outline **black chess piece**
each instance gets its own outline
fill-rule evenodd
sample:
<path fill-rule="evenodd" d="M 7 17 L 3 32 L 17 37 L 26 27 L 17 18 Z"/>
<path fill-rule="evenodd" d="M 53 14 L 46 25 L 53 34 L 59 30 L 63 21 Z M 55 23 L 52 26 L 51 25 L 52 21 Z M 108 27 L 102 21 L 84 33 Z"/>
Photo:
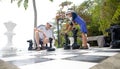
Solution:
<path fill-rule="evenodd" d="M 64 42 L 63 46 L 65 50 L 70 49 L 70 41 L 68 37 L 68 34 L 65 34 L 64 38 L 65 36 L 65 44 Z"/>
<path fill-rule="evenodd" d="M 79 49 L 80 47 L 80 46 L 77 42 L 77 37 L 78 29 L 74 28 L 73 27 L 72 34 L 73 32 L 74 43 L 72 45 L 72 49 Z"/>
<path fill-rule="evenodd" d="M 33 50 L 33 46 L 32 48 L 33 44 L 33 41 L 31 40 L 27 40 L 27 41 L 29 44 L 28 50 Z"/>
<path fill-rule="evenodd" d="M 114 49 L 120 48 L 120 26 L 118 25 L 113 25 L 106 31 L 111 33 L 111 40 L 110 47 Z"/>
<path fill-rule="evenodd" d="M 52 43 L 53 39 L 51 38 L 49 38 L 50 46 L 51 47 L 47 47 L 47 51 L 55 51 L 55 48 L 52 48 Z"/>

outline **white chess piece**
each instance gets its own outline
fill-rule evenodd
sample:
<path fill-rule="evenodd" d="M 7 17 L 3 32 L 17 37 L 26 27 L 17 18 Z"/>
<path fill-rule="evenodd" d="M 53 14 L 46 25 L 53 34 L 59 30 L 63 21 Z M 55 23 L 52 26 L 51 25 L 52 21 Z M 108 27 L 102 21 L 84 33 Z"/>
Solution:
<path fill-rule="evenodd" d="M 88 49 L 91 49 L 90 46 L 89 42 L 88 44 L 87 42 Z"/>
<path fill-rule="evenodd" d="M 7 29 L 7 32 L 5 33 L 6 37 L 7 35 L 8 41 L 6 45 L 2 50 L 3 50 L 3 55 L 11 55 L 16 54 L 17 49 L 13 46 L 12 39 L 15 34 L 14 32 L 13 34 L 13 29 L 15 28 L 16 24 L 12 22 L 8 22 L 4 23 L 4 24 Z"/>
<path fill-rule="evenodd" d="M 71 47 L 74 42 L 74 38 L 73 37 L 69 37 L 70 43 L 70 45 Z"/>

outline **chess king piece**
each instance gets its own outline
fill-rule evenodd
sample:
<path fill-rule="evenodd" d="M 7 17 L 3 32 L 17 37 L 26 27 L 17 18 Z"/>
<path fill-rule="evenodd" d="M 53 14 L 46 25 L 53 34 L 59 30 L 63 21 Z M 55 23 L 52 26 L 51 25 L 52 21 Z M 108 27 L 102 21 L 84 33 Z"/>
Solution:
<path fill-rule="evenodd" d="M 77 42 L 77 37 L 78 29 L 74 28 L 73 27 L 72 34 L 73 32 L 74 43 L 72 45 L 72 49 L 79 49 L 80 47 L 80 46 Z"/>
<path fill-rule="evenodd" d="M 111 35 L 111 38 L 110 47 L 114 49 L 118 49 L 119 48 L 120 50 L 120 26 L 118 25 L 112 25 L 108 30 L 107 28 L 107 33 L 108 31 Z"/>
<path fill-rule="evenodd" d="M 65 40 L 65 44 L 64 42 L 63 46 L 65 50 L 70 49 L 70 41 L 68 37 L 68 34 L 65 34 L 64 36 Z"/>
<path fill-rule="evenodd" d="M 4 24 L 7 29 L 7 32 L 5 33 L 6 37 L 7 35 L 8 41 L 6 45 L 2 50 L 3 52 L 3 56 L 11 55 L 15 55 L 17 50 L 18 49 L 14 47 L 16 46 L 13 45 L 12 39 L 15 34 L 14 32 L 13 34 L 13 29 L 15 28 L 16 24 L 12 22 L 8 22 L 4 23 Z"/>
<path fill-rule="evenodd" d="M 33 41 L 31 40 L 26 41 L 30 44 L 29 45 L 28 50 L 33 50 L 33 46 L 32 48 L 33 44 Z"/>
<path fill-rule="evenodd" d="M 55 51 L 55 48 L 52 47 L 52 44 L 53 38 L 49 38 L 50 46 L 51 47 L 47 47 L 47 51 Z"/>

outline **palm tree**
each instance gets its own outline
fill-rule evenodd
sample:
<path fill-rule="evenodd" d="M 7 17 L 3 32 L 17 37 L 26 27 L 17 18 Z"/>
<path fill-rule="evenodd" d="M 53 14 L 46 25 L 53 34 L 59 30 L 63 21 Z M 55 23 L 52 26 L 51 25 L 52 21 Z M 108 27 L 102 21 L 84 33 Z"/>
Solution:
<path fill-rule="evenodd" d="M 36 2 L 37 1 L 33 0 L 33 5 L 34 17 L 34 28 L 37 27 L 37 13 Z"/>
<path fill-rule="evenodd" d="M 33 0 L 33 5 L 34 17 L 34 28 L 38 27 L 37 26 L 37 13 L 36 2 L 37 1 Z M 35 31 L 33 29 L 33 37 L 34 43 L 34 47 L 36 47 L 35 40 Z"/>
<path fill-rule="evenodd" d="M 37 14 L 36 1 L 34 0 L 32 0 L 33 5 L 34 17 L 34 28 L 38 27 L 37 26 Z M 23 3 L 25 10 L 27 10 L 28 6 L 28 0 L 24 0 L 24 5 Z M 18 0 L 17 5 L 18 3 L 18 7 L 20 7 L 23 0 Z M 36 33 L 33 33 L 33 38 L 34 42 L 35 42 L 34 38 L 35 34 Z M 11 0 L 11 3 L 14 3 L 12 2 L 17 0 Z M 36 46 L 36 44 L 33 45 Z M 34 30 L 32 31 L 34 32 Z"/>
<path fill-rule="evenodd" d="M 65 1 L 63 2 L 58 6 L 62 6 L 64 9 L 64 7 L 72 4 L 73 3 L 69 1 Z"/>

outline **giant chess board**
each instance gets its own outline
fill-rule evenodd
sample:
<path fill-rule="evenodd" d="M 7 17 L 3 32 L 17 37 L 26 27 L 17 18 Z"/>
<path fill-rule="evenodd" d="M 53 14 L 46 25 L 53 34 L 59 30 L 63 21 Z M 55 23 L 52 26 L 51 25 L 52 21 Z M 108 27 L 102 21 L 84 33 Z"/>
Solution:
<path fill-rule="evenodd" d="M 120 49 L 116 49 L 102 48 L 93 48 L 86 50 L 79 49 L 75 50 L 65 50 L 62 48 L 58 49 L 55 50 L 57 51 L 47 52 L 46 50 L 38 51 L 18 51 L 16 55 L 6 56 L 1 56 L 0 59 L 1 59 L 17 66 L 21 69 L 64 69 L 66 68 L 71 69 L 75 68 L 73 69 L 80 69 L 80 68 L 84 69 L 88 69 L 93 66 L 101 62 L 110 57 L 115 55 L 120 52 Z"/>

